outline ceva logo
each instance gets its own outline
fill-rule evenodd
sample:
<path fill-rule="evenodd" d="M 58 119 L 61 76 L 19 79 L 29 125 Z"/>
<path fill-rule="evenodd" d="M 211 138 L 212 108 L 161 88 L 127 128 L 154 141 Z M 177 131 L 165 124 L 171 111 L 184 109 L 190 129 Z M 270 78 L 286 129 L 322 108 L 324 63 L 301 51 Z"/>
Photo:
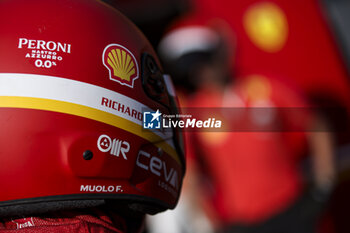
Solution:
<path fill-rule="evenodd" d="M 159 158 L 148 153 L 144 151 L 140 150 L 136 160 L 136 165 L 141 168 L 147 171 L 149 171 L 155 175 L 159 177 L 161 177 L 169 184 L 174 188 L 177 190 L 179 189 L 179 182 L 178 175 L 177 171 L 173 168 L 171 167 L 167 167 L 167 163 Z"/>

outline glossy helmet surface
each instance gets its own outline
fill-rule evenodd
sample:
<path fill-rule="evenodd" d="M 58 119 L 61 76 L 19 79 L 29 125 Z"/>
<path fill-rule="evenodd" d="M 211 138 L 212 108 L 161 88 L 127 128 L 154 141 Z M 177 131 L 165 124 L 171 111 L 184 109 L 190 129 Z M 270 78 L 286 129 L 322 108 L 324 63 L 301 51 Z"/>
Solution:
<path fill-rule="evenodd" d="M 165 132 L 143 129 L 143 113 L 159 111 L 164 114 L 171 114 L 176 108 L 176 101 L 169 77 L 164 75 L 154 52 L 150 45 L 140 31 L 114 8 L 95 0 L 67 0 L 63 1 L 47 0 L 14 0 L 12 1 L 0 1 L 0 130 L 0 215 L 10 215 L 17 211 L 18 206 L 27 213 L 58 209 L 65 205 L 71 208 L 78 206 L 91 205 L 92 201 L 102 201 L 112 204 L 124 203 L 128 208 L 146 213 L 155 213 L 170 208 L 174 208 L 178 200 L 185 168 L 184 156 L 180 136 L 177 132 Z"/>

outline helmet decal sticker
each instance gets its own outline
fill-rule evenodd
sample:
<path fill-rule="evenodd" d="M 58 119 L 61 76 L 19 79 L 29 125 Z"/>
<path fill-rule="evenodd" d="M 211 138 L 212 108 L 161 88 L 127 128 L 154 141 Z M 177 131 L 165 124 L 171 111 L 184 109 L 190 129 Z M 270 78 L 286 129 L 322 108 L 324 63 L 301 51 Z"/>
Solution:
<path fill-rule="evenodd" d="M 59 77 L 41 75 L 25 74 L 18 74 L 2 73 L 0 76 L 0 108 L 19 108 L 45 110 L 79 116 L 112 125 L 133 133 L 150 141 L 160 141 L 170 136 L 166 133 L 156 132 L 152 132 L 145 134 L 142 128 L 142 111 L 148 107 L 139 102 L 119 93 L 94 85 Z M 160 146 L 178 161 L 173 145 L 171 141 L 166 141 Z M 121 146 L 125 151 L 128 146 L 122 142 Z M 108 100 L 118 100 L 118 105 L 113 101 L 105 101 Z M 94 93 L 95 95 L 89 97 L 88 93 Z M 125 157 L 121 153 L 119 156 Z M 65 95 L 60 94 L 65 92 Z M 112 153 L 116 152 L 114 149 Z"/>
<path fill-rule="evenodd" d="M 98 138 L 97 145 L 98 149 L 102 152 L 108 152 L 112 155 L 118 157 L 120 157 L 121 154 L 126 161 L 127 159 L 127 158 L 126 154 L 129 152 L 130 148 L 130 144 L 126 141 L 121 140 L 117 139 L 113 139 L 113 140 L 107 135 L 103 134 Z"/>
<path fill-rule="evenodd" d="M 71 54 L 71 44 L 52 41 L 37 40 L 24 38 L 19 38 L 18 45 L 18 49 L 26 49 L 25 58 L 28 59 L 33 60 L 34 65 L 39 68 L 49 69 L 58 65 L 63 59 L 63 54 Z"/>
<path fill-rule="evenodd" d="M 81 185 L 80 188 L 80 192 L 89 192 L 106 193 L 116 193 L 123 192 L 122 185 L 115 185 L 117 186 L 111 185 L 108 186 L 104 185 Z"/>
<path fill-rule="evenodd" d="M 147 171 L 148 171 L 157 177 L 162 178 L 158 181 L 158 185 L 166 191 L 168 192 L 175 197 L 177 192 L 179 189 L 179 182 L 178 173 L 175 167 L 172 167 L 168 165 L 166 161 L 162 160 L 162 158 L 142 150 L 140 150 L 137 157 L 136 161 L 136 165 L 141 168 Z"/>
<path fill-rule="evenodd" d="M 134 80 L 139 77 L 139 73 L 137 61 L 132 53 L 126 48 L 118 44 L 110 44 L 104 49 L 102 57 L 104 66 L 109 70 L 109 75 L 110 79 L 119 83 L 127 86 L 133 88 L 134 84 Z"/>

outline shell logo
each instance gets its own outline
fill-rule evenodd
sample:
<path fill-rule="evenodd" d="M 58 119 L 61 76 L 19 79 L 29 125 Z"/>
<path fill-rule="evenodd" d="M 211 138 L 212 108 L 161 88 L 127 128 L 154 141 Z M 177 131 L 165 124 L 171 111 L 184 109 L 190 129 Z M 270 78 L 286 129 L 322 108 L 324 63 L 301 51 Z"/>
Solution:
<path fill-rule="evenodd" d="M 128 49 L 121 45 L 117 44 L 109 44 L 104 50 L 102 57 L 104 66 L 109 70 L 109 75 L 110 79 L 119 83 L 127 86 L 133 88 L 134 84 L 134 80 L 139 77 L 139 73 L 137 61 L 132 53 Z"/>
<path fill-rule="evenodd" d="M 247 34 L 250 39 L 256 46 L 264 51 L 273 53 L 281 50 L 284 46 L 287 40 L 288 36 L 288 23 L 287 18 L 285 14 L 281 8 L 275 4 L 271 2 L 262 2 L 253 5 L 249 7 L 245 14 L 243 18 L 243 23 Z"/>

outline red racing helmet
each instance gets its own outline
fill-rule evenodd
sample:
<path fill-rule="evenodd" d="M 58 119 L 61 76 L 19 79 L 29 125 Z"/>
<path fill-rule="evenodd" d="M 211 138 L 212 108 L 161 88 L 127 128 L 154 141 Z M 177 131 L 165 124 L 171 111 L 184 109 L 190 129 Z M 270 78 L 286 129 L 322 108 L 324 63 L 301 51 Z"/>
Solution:
<path fill-rule="evenodd" d="M 176 99 L 169 77 L 163 74 L 155 53 L 142 33 L 127 19 L 116 10 L 108 5 L 96 0 L 68 0 L 64 1 L 46 0 L 12 0 L 14 1 L 0 1 L 0 190 L 0 215 L 31 214 L 66 208 L 86 207 L 104 204 L 111 206 L 125 206 L 129 209 L 151 214 L 175 207 L 179 196 L 185 169 L 185 162 L 180 133 L 175 131 L 151 130 L 153 121 L 160 123 L 159 114 L 176 114 Z M 150 122 L 143 124 L 146 117 Z"/>

